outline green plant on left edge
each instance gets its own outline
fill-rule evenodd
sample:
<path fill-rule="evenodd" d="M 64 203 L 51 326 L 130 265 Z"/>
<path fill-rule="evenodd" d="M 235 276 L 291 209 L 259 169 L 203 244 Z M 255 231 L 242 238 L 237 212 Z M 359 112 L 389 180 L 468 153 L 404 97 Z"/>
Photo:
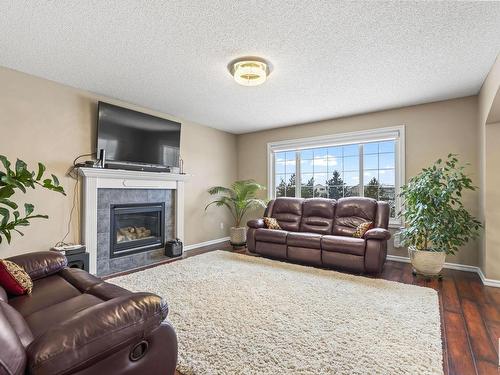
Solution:
<path fill-rule="evenodd" d="M 50 190 L 66 195 L 62 186 L 60 186 L 58 178 L 52 174 L 50 178 L 44 178 L 46 168 L 42 163 L 38 163 L 38 172 L 30 171 L 24 161 L 17 159 L 13 170 L 11 167 L 11 162 L 4 156 L 0 154 L 0 244 L 5 238 L 10 245 L 13 230 L 22 236 L 23 234 L 17 227 L 30 226 L 30 220 L 36 218 L 43 218 L 47 219 L 48 215 L 34 214 L 34 205 L 29 203 L 24 203 L 24 215 L 18 209 L 18 204 L 11 200 L 17 189 L 25 193 L 28 188 L 34 189 L 38 186 Z"/>

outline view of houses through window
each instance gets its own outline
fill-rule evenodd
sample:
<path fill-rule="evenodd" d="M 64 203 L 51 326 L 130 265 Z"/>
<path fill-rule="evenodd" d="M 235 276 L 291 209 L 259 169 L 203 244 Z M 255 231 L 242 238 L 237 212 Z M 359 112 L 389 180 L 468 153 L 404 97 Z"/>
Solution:
<path fill-rule="evenodd" d="M 343 145 L 277 152 L 274 153 L 275 197 L 301 197 L 305 198 L 320 197 L 337 199 L 342 197 L 355 196 L 365 196 L 389 202 L 391 209 L 391 217 L 395 217 L 396 183 L 396 147 L 394 140 Z"/>

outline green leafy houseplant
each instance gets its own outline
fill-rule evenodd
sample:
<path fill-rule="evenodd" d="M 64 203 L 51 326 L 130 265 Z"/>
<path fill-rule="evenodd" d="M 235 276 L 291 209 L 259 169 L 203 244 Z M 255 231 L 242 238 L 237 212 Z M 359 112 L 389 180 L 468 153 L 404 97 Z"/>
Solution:
<path fill-rule="evenodd" d="M 400 195 L 404 209 L 401 213 L 406 225 L 400 234 L 403 245 L 409 246 L 410 257 L 415 269 L 419 271 L 414 261 L 415 255 L 418 251 L 423 260 L 423 252 L 427 253 L 431 252 L 442 253 L 440 257 L 442 263 L 436 273 L 440 272 L 447 254 L 454 254 L 459 248 L 470 240 L 477 237 L 482 224 L 467 211 L 462 202 L 462 193 L 467 190 L 474 191 L 476 189 L 471 180 L 464 172 L 465 166 L 460 166 L 456 154 L 449 154 L 446 160 L 439 159 L 431 166 L 422 170 L 419 174 L 409 180 L 408 184 L 402 187 Z"/>
<path fill-rule="evenodd" d="M 36 218 L 48 218 L 48 215 L 34 214 L 34 205 L 29 203 L 24 203 L 24 214 L 20 213 L 18 205 L 11 199 L 17 190 L 26 193 L 28 188 L 35 189 L 36 185 L 49 190 L 58 192 L 65 195 L 64 188 L 60 186 L 58 178 L 54 175 L 49 178 L 44 178 L 46 168 L 42 163 L 38 163 L 38 172 L 30 171 L 24 161 L 17 159 L 13 170 L 11 167 L 11 162 L 4 156 L 0 154 L 0 162 L 3 167 L 0 171 L 0 243 L 5 239 L 10 244 L 13 230 L 23 236 L 23 233 L 17 228 L 30 225 L 30 220 Z"/>
<path fill-rule="evenodd" d="M 246 228 L 242 228 L 241 224 L 244 216 L 248 210 L 257 207 L 266 207 L 266 202 L 256 196 L 258 192 L 266 188 L 253 180 L 240 180 L 233 183 L 230 187 L 216 186 L 209 189 L 208 192 L 211 195 L 218 195 L 217 199 L 208 204 L 205 208 L 206 211 L 210 205 L 214 205 L 218 207 L 226 207 L 232 215 L 235 223 L 235 227 L 231 228 L 231 243 L 234 245 L 244 245 L 246 242 Z"/>

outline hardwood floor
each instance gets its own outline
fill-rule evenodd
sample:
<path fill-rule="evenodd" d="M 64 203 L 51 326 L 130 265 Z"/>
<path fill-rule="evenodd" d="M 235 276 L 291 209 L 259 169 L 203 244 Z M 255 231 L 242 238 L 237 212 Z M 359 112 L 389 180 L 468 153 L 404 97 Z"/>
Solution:
<path fill-rule="evenodd" d="M 438 291 L 440 299 L 443 343 L 443 361 L 445 374 L 465 374 L 500 374 L 498 363 L 500 328 L 500 288 L 485 287 L 476 273 L 451 270 L 443 270 L 444 277 L 443 281 L 433 280 L 427 280 L 412 277 L 410 264 L 388 261 L 380 278 L 423 286 L 430 287 Z"/>
<path fill-rule="evenodd" d="M 379 277 L 383 279 L 433 288 L 438 291 L 440 299 L 443 346 L 443 357 L 444 374 L 449 375 L 481 375 L 500 374 L 499 366 L 500 310 L 500 288 L 485 287 L 476 273 L 443 269 L 444 279 L 441 281 L 435 280 L 426 280 L 420 277 L 416 278 L 412 275 L 410 264 L 387 261 L 383 272 Z M 195 256 L 203 252 L 192 253 L 188 256 Z M 245 250 L 240 250 L 239 253 L 246 253 Z M 178 371 L 175 375 L 182 375 Z"/>

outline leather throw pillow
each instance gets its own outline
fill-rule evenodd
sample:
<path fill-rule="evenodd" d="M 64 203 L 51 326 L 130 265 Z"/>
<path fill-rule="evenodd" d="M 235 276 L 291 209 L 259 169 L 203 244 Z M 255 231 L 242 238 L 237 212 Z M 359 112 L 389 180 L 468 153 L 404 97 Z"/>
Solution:
<path fill-rule="evenodd" d="M 281 228 L 278 222 L 275 218 L 267 217 L 265 217 L 263 218 L 266 228 L 271 229 L 278 230 L 282 229 Z"/>
<path fill-rule="evenodd" d="M 369 221 L 368 221 L 358 225 L 354 233 L 353 232 L 353 237 L 360 238 L 362 238 L 367 231 L 373 227 L 373 222 Z"/>
<path fill-rule="evenodd" d="M 9 294 L 13 295 L 17 295 L 30 294 L 33 287 L 33 283 L 30 276 L 26 273 L 24 269 L 15 263 L 7 260 L 0 260 L 0 284 Z"/>

